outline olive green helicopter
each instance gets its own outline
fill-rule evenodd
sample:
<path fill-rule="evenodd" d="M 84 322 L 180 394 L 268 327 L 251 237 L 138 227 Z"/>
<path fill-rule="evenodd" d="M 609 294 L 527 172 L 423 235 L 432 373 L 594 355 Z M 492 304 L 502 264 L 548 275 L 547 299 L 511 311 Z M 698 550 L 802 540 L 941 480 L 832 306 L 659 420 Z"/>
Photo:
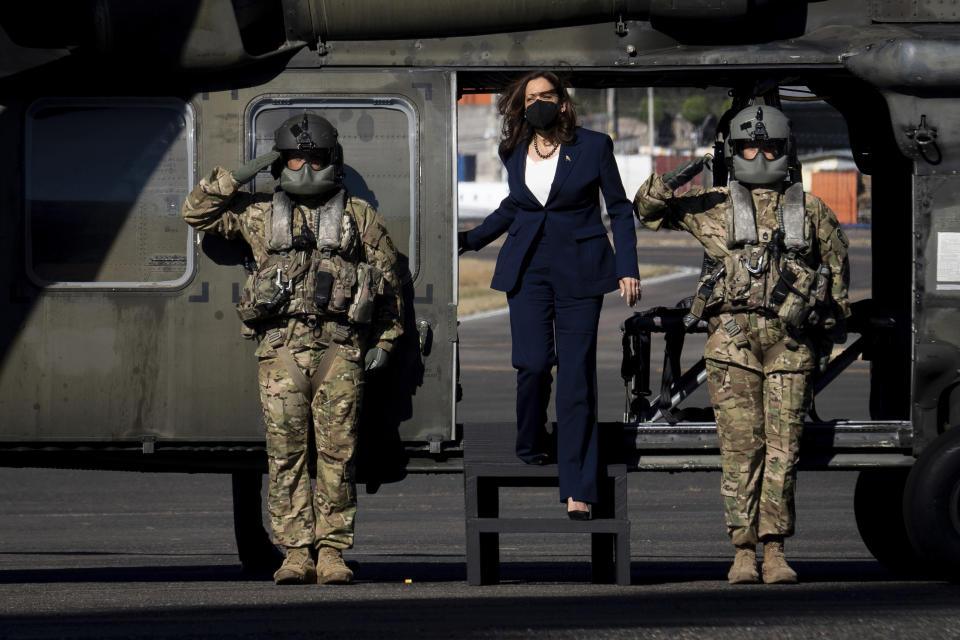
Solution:
<path fill-rule="evenodd" d="M 251 562 L 265 541 L 256 494 L 265 463 L 254 366 L 233 309 L 244 277 L 244 247 L 192 232 L 180 219 L 180 206 L 191 187 L 212 166 L 236 167 L 269 149 L 279 122 L 306 109 L 323 115 L 340 129 L 350 191 L 378 206 L 402 257 L 406 330 L 388 371 L 370 382 L 364 424 L 375 425 L 360 461 L 360 479 L 372 487 L 408 473 L 461 470 L 463 425 L 458 424 L 457 101 L 466 93 L 496 93 L 524 70 L 562 69 L 576 88 L 717 87 L 729 89 L 736 106 L 757 99 L 775 100 L 778 85 L 807 86 L 845 120 L 856 167 L 872 177 L 872 290 L 850 325 L 857 341 L 827 369 L 827 381 L 857 356 L 869 360 L 870 420 L 810 424 L 806 468 L 859 470 L 856 513 L 867 547 L 887 566 L 907 569 L 921 557 L 960 575 L 960 427 L 960 284 L 960 13 L 952 3 L 921 0 L 494 0 L 474 4 L 443 0 L 171 0 L 149 3 L 89 1 L 21 4 L 0 15 L 0 290 L 5 292 L 0 334 L 0 466 L 233 473 L 240 558 Z M 690 443 L 676 430 L 676 446 L 643 450 L 645 429 L 669 432 L 674 425 L 633 416 L 622 424 L 636 468 L 666 470 L 709 468 L 717 447 Z M 724 182 L 723 162 L 714 162 L 713 182 Z M 270 189 L 266 172 L 250 188 Z"/>

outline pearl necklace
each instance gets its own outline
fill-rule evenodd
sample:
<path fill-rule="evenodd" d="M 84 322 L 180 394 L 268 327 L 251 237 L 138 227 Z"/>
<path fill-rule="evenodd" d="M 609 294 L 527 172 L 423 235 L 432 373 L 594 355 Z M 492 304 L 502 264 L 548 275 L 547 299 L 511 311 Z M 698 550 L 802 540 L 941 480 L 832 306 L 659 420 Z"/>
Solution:
<path fill-rule="evenodd" d="M 559 144 L 555 145 L 552 150 L 545 154 L 540 151 L 539 146 L 537 141 L 538 137 L 535 134 L 533 141 L 535 151 L 538 156 L 542 159 L 547 159 L 551 157 L 559 148 Z"/>

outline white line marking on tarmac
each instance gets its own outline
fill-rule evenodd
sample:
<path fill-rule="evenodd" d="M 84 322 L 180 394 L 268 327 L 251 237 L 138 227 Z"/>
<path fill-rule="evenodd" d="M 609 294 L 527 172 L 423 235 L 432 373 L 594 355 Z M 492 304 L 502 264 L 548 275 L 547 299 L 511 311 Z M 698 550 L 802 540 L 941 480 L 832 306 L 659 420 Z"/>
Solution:
<path fill-rule="evenodd" d="M 699 274 L 701 269 L 689 267 L 678 267 L 677 270 L 671 273 L 653 277 L 641 280 L 644 286 L 651 285 L 655 285 L 681 278 Z M 498 309 L 472 314 L 458 319 L 460 323 L 464 322 L 494 317 L 507 314 L 509 311 L 509 307 L 503 307 Z"/>

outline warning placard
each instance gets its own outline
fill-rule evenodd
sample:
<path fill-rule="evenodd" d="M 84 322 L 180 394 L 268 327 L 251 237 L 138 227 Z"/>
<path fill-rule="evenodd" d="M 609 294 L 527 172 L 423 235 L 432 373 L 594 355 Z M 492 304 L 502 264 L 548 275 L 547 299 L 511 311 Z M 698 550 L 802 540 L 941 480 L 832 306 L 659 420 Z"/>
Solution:
<path fill-rule="evenodd" d="M 939 232 L 937 247 L 937 289 L 955 289 L 960 288 L 960 233 L 952 232 Z"/>

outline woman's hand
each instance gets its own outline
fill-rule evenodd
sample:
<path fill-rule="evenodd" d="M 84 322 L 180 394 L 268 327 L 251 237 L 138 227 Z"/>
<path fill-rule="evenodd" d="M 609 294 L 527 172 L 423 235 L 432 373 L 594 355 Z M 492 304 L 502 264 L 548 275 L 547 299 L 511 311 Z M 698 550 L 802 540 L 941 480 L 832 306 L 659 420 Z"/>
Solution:
<path fill-rule="evenodd" d="M 627 306 L 633 307 L 640 300 L 642 293 L 642 287 L 639 279 L 628 277 L 619 279 L 620 297 L 626 297 Z"/>

